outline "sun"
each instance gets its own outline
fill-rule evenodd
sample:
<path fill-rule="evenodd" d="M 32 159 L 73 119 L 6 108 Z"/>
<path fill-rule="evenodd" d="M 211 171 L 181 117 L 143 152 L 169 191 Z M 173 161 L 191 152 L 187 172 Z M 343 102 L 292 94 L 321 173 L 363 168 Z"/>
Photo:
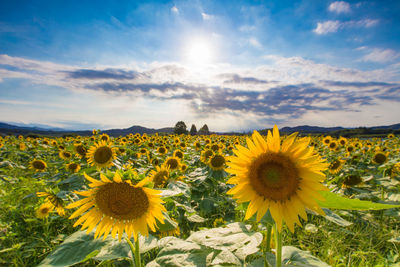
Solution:
<path fill-rule="evenodd" d="M 211 63 L 213 59 L 213 49 L 212 44 L 208 41 L 204 39 L 200 38 L 196 38 L 196 39 L 191 40 L 188 44 L 186 48 L 186 58 L 187 63 L 193 66 L 202 66 Z"/>

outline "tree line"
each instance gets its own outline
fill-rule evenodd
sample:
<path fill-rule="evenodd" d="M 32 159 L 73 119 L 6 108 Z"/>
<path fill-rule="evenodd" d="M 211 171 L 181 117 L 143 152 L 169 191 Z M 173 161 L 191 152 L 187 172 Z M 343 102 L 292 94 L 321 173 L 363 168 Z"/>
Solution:
<path fill-rule="evenodd" d="M 188 131 L 185 122 L 181 121 L 178 121 L 175 126 L 174 129 L 174 133 L 177 134 L 181 134 L 200 135 L 206 135 L 210 134 L 207 124 L 205 124 L 197 131 L 196 125 L 192 124 L 190 131 Z"/>

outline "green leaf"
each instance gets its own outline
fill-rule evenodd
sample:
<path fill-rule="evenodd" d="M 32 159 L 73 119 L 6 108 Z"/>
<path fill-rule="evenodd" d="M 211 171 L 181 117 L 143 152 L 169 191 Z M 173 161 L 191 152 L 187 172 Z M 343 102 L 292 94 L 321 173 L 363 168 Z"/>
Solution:
<path fill-rule="evenodd" d="M 313 256 L 310 252 L 301 250 L 295 247 L 289 246 L 282 246 L 282 266 L 285 267 L 328 267 L 330 266 L 326 263 Z M 245 266 L 249 267 L 264 267 L 264 262 L 263 258 L 259 258 L 248 264 Z M 275 255 L 271 253 L 267 253 L 267 260 L 270 266 L 276 266 L 275 262 Z"/>
<path fill-rule="evenodd" d="M 341 217 L 335 213 L 330 210 L 331 209 L 323 208 L 325 214 L 324 218 L 340 226 L 342 226 L 346 227 L 352 225 L 353 223 L 346 220 Z"/>
<path fill-rule="evenodd" d="M 210 259 L 207 262 L 207 257 L 212 251 L 211 249 L 200 245 L 194 242 L 182 240 L 178 238 L 173 237 L 169 237 L 168 241 L 163 249 L 161 249 L 156 258 L 151 262 L 146 265 L 146 267 L 197 267 L 195 266 L 204 267 L 209 266 Z"/>
<path fill-rule="evenodd" d="M 282 251 L 282 260 L 284 264 L 290 264 L 296 266 L 306 266 L 310 267 L 314 266 L 323 267 L 329 267 L 329 265 L 324 262 L 313 256 L 310 252 L 301 250 L 295 247 L 289 246 L 283 246 Z"/>
<path fill-rule="evenodd" d="M 215 228 L 199 231 L 194 233 L 189 236 L 188 241 L 192 241 L 205 246 L 210 247 L 217 250 L 228 250 L 232 252 L 236 257 L 242 261 L 244 261 L 245 257 L 248 255 L 255 253 L 259 250 L 258 247 L 261 242 L 263 237 L 261 233 L 255 232 L 251 232 L 245 224 L 241 223 L 234 223 L 226 225 L 226 227 Z"/>
<path fill-rule="evenodd" d="M 123 238 L 120 243 L 118 239 L 114 239 L 109 235 L 105 240 L 99 239 L 94 239 L 94 233 L 86 234 L 86 231 L 78 231 L 71 235 L 49 255 L 41 262 L 39 266 L 68 266 L 82 262 L 92 258 L 98 260 L 106 260 L 124 258 L 132 258 L 130 248 L 126 241 Z M 157 239 L 149 234 L 149 237 L 139 236 L 140 252 L 144 253 L 152 249 L 157 247 Z"/>
<path fill-rule="evenodd" d="M 187 217 L 187 219 L 188 221 L 198 223 L 202 223 L 206 221 L 207 220 L 197 214 L 194 214 Z"/>
<path fill-rule="evenodd" d="M 392 205 L 386 204 L 376 203 L 369 201 L 364 201 L 357 199 L 352 199 L 346 198 L 338 194 L 327 191 L 320 191 L 319 193 L 326 199 L 323 201 L 317 200 L 317 202 L 321 208 L 337 209 L 354 210 L 377 210 L 395 208 L 400 207 L 400 205 Z"/>
<path fill-rule="evenodd" d="M 170 218 L 168 214 L 164 212 L 163 213 L 164 219 L 164 223 L 160 223 L 157 219 L 156 222 L 156 229 L 161 232 L 165 232 L 173 230 L 177 228 L 178 226 L 178 224 Z"/>

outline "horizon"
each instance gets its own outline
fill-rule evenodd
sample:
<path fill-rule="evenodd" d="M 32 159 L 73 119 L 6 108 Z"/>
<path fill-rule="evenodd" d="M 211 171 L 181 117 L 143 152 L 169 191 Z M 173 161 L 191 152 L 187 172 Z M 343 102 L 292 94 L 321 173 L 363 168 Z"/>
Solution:
<path fill-rule="evenodd" d="M 197 128 L 205 124 L 214 132 L 245 132 L 257 129 L 271 128 L 276 124 L 279 128 L 307 125 L 322 127 L 336 127 L 353 128 L 397 124 L 400 104 L 400 2 L 393 1 L 237 1 L 233 2 L 223 1 L 122 1 L 116 2 L 106 0 L 94 2 L 56 2 L 4 1 L 0 4 L 0 121 L 11 124 L 44 125 L 56 128 L 83 130 L 128 128 L 134 125 L 156 129 L 174 126 L 177 121 L 184 121 L 189 129 L 193 123 Z"/>
<path fill-rule="evenodd" d="M 0 123 L 4 123 L 12 126 L 32 128 L 36 128 L 47 131 L 72 131 L 70 132 L 88 131 L 90 132 L 94 130 L 99 130 L 103 132 L 111 130 L 123 130 L 128 129 L 134 127 L 140 127 L 152 130 L 160 130 L 166 128 L 174 128 L 175 125 L 164 127 L 154 128 L 141 125 L 133 125 L 126 127 L 117 128 L 99 129 L 94 128 L 90 129 L 83 129 L 61 128 L 56 128 L 48 125 L 31 123 L 29 124 L 8 122 L 0 121 Z M 367 126 L 361 125 L 353 127 L 344 127 L 339 125 L 333 126 L 329 126 L 325 127 L 316 125 L 302 125 L 288 126 L 282 125 L 284 126 L 278 126 L 279 130 L 286 128 L 309 127 L 326 128 L 324 129 L 333 128 L 353 129 L 362 128 L 373 128 L 386 127 L 396 125 L 400 125 L 400 122 L 395 124 L 385 125 L 381 125 Z M 258 131 L 267 130 L 272 130 L 273 126 L 271 127 L 257 128 L 240 131 L 214 131 L 213 129 L 209 129 L 211 133 L 250 133 L 254 131 L 254 130 Z M 206 122 L 204 125 L 195 125 L 197 132 L 202 126 L 206 125 L 208 126 Z M 192 124 L 186 124 L 188 132 L 190 129 Z"/>

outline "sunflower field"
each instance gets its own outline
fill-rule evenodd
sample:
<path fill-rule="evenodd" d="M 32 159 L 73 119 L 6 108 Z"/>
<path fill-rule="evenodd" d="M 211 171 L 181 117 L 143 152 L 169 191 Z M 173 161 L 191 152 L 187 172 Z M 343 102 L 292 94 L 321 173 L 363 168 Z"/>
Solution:
<path fill-rule="evenodd" d="M 400 266 L 399 250 L 400 246 L 400 138 L 391 134 L 384 138 L 363 139 L 323 136 L 280 135 L 277 126 L 264 137 L 256 131 L 250 136 L 196 135 L 149 135 L 132 134 L 122 137 L 111 137 L 94 130 L 92 136 L 44 137 L 0 136 L 0 266 L 246 266 L 251 267 L 274 266 Z"/>

